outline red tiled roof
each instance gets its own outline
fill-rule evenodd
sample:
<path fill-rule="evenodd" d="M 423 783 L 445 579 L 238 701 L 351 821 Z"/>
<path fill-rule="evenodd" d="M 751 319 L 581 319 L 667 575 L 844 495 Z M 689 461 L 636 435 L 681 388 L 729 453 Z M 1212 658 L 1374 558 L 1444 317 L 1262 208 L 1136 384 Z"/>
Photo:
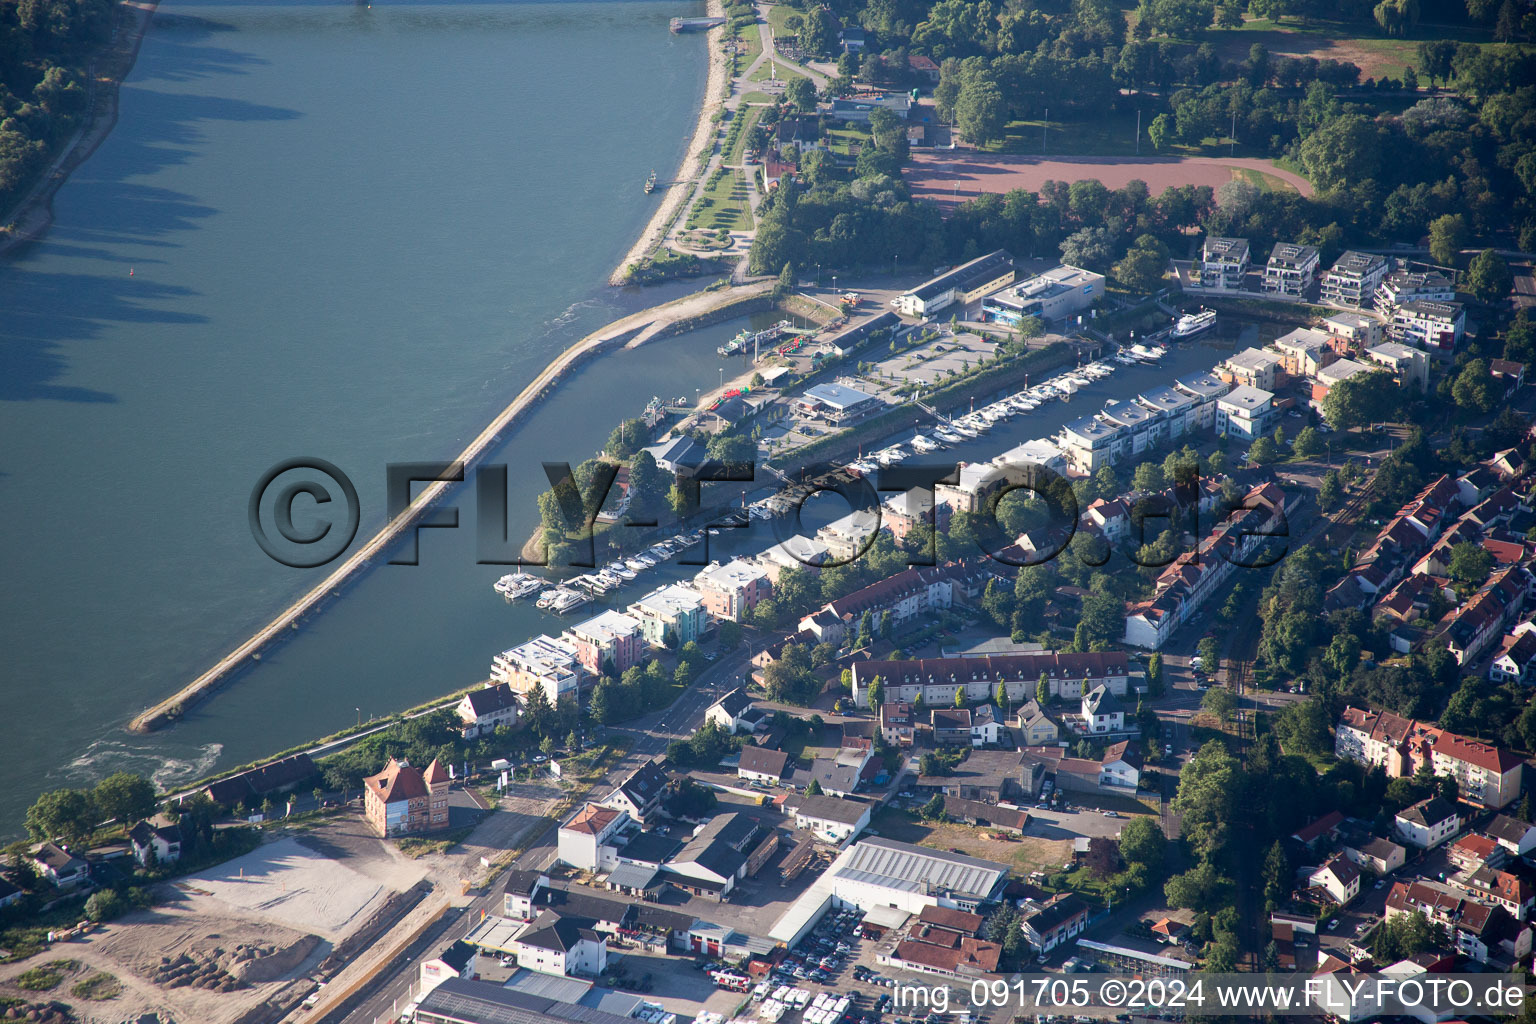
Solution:
<path fill-rule="evenodd" d="M 428 789 L 420 770 L 392 758 L 383 771 L 364 780 L 365 787 L 376 794 L 384 804 L 428 796 Z"/>

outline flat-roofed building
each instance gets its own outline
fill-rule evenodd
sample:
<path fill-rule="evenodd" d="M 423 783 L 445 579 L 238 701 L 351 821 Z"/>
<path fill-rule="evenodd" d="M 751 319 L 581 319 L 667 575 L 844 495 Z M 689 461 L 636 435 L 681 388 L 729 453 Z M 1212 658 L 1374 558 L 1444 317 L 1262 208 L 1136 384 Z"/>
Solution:
<path fill-rule="evenodd" d="M 1375 295 L 1376 308 L 1387 312 L 1410 301 L 1425 301 L 1450 302 L 1455 300 L 1455 288 L 1451 279 L 1436 270 L 1418 271 L 1401 269 L 1389 273 L 1378 286 Z"/>
<path fill-rule="evenodd" d="M 1319 264 L 1319 254 L 1316 247 L 1289 242 L 1280 242 L 1273 247 L 1266 264 L 1263 286 L 1266 292 L 1297 297 L 1301 297 L 1309 286 L 1314 282 Z"/>
<path fill-rule="evenodd" d="M 1061 320 L 1089 309 L 1104 293 L 1105 276 L 1097 273 L 1068 265 L 1061 265 L 994 293 L 984 299 L 981 308 L 981 320 L 1015 327 L 1027 317 L 1033 317 L 1047 322 Z"/>
<path fill-rule="evenodd" d="M 1225 381 L 1211 371 L 1201 371 L 1174 380 L 1174 387 L 1195 400 L 1196 406 L 1188 415 L 1187 421 L 1192 428 L 1211 429 L 1215 421 L 1217 400 L 1232 390 L 1234 385 L 1230 381 Z"/>
<path fill-rule="evenodd" d="M 574 645 L 563 639 L 541 635 L 493 657 L 490 680 L 495 683 L 506 683 L 516 694 L 525 695 L 535 690 L 542 690 L 552 706 L 562 696 L 579 694 L 583 671 Z"/>
<path fill-rule="evenodd" d="M 751 612 L 759 602 L 772 596 L 772 585 L 768 572 L 762 566 L 741 557 L 721 565 L 714 565 L 703 570 L 694 578 L 694 585 L 702 597 L 705 610 L 710 616 L 718 620 L 740 621 L 744 615 Z"/>
<path fill-rule="evenodd" d="M 668 634 L 674 636 L 678 647 L 701 638 L 705 630 L 707 619 L 701 594 L 692 588 L 681 584 L 672 584 L 653 590 L 628 607 L 628 614 L 639 620 L 645 640 L 655 647 L 665 646 Z"/>
<path fill-rule="evenodd" d="M 1335 354 L 1328 344 L 1329 336 L 1328 332 L 1311 328 L 1298 328 L 1276 339 L 1272 346 L 1280 355 L 1280 368 L 1293 377 L 1314 377 L 1320 369 L 1334 358 Z"/>
<path fill-rule="evenodd" d="M 1238 384 L 1269 391 L 1274 389 L 1276 372 L 1281 362 L 1280 358 L 1273 353 L 1255 348 L 1248 348 L 1231 356 L 1221 364 L 1222 376 L 1229 376 Z"/>
<path fill-rule="evenodd" d="M 838 383 L 825 383 L 808 388 L 796 402 L 796 408 L 805 415 L 812 416 L 837 425 L 854 422 L 884 407 L 885 403 L 879 398 L 851 386 Z"/>
<path fill-rule="evenodd" d="M 1381 255 L 1350 250 L 1342 254 L 1322 279 L 1321 298 L 1323 302 L 1360 309 L 1372 307 L 1377 288 L 1390 269 L 1389 261 Z"/>
<path fill-rule="evenodd" d="M 820 528 L 815 537 L 825 545 L 830 555 L 841 564 L 856 558 L 873 540 L 881 525 L 880 513 L 873 509 L 857 509 Z"/>
<path fill-rule="evenodd" d="M 997 250 L 935 277 L 917 288 L 892 300 L 892 305 L 903 315 L 911 317 L 927 317 L 952 305 L 965 305 L 1013 282 L 1016 274 L 1012 255 L 1005 250 Z"/>
<path fill-rule="evenodd" d="M 1423 300 L 1414 300 L 1395 307 L 1387 330 L 1393 340 L 1405 344 L 1411 344 L 1423 349 L 1447 352 L 1454 350 L 1461 339 L 1465 329 L 1465 311 L 1461 303 Z"/>
<path fill-rule="evenodd" d="M 1215 430 L 1250 440 L 1270 433 L 1274 419 L 1273 394 L 1266 390 L 1245 385 L 1240 386 L 1218 399 L 1215 426 Z"/>
<path fill-rule="evenodd" d="M 1116 442 L 1124 428 L 1103 421 L 1095 416 L 1085 416 L 1066 425 L 1062 430 L 1066 454 L 1071 467 L 1081 472 L 1091 474 L 1101 466 L 1114 463 L 1116 456 Z"/>
<path fill-rule="evenodd" d="M 639 661 L 644 649 L 644 643 L 639 620 L 611 608 L 571 627 L 566 631 L 565 638 L 574 646 L 578 660 L 587 673 L 594 675 L 608 674 L 616 677 Z"/>
<path fill-rule="evenodd" d="M 786 569 L 806 570 L 814 573 L 819 571 L 820 567 L 831 559 L 827 546 L 819 540 L 801 535 L 795 535 L 781 542 L 775 543 L 758 554 L 754 559 L 768 571 L 770 581 L 776 585 L 780 574 Z"/>
<path fill-rule="evenodd" d="M 1026 442 L 1010 449 L 992 461 L 996 466 L 1023 469 L 1033 466 L 1039 466 L 1057 473 L 1065 472 L 1067 465 L 1067 458 L 1061 447 L 1048 440 L 1039 439 Z"/>
<path fill-rule="evenodd" d="M 1201 258 L 1201 286 L 1207 288 L 1237 289 L 1242 287 L 1244 277 L 1250 268 L 1249 241 L 1245 238 L 1209 237 L 1203 242 Z"/>
<path fill-rule="evenodd" d="M 1000 467 L 992 463 L 967 463 L 959 465 L 955 484 L 939 483 L 935 485 L 935 500 L 955 512 L 975 512 L 979 510 L 990 492 L 1005 485 L 1006 477 Z"/>
<path fill-rule="evenodd" d="M 1383 335 L 1383 326 L 1381 321 L 1373 316 L 1357 312 L 1341 311 L 1330 314 L 1322 321 L 1322 329 L 1331 336 L 1345 339 L 1367 348 L 1379 342 Z"/>
<path fill-rule="evenodd" d="M 1197 403 L 1193 396 L 1169 386 L 1161 386 L 1142 393 L 1137 399 L 1142 405 L 1158 414 L 1163 428 L 1162 435 L 1170 439 L 1176 439 L 1192 431 L 1191 419 L 1198 425 Z"/>
<path fill-rule="evenodd" d="M 1159 412 L 1134 401 L 1110 401 L 1098 415 L 1100 420 L 1119 428 L 1119 435 L 1112 444 L 1116 460 L 1125 457 L 1138 455 L 1157 443 L 1161 436 L 1162 418 Z"/>

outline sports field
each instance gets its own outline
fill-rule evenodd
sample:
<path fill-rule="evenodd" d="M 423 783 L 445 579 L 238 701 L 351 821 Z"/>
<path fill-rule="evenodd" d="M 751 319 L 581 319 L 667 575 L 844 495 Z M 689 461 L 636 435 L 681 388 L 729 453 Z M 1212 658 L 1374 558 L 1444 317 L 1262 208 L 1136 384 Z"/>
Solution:
<path fill-rule="evenodd" d="M 905 175 L 914 194 L 944 204 L 963 202 L 983 193 L 1004 193 L 1018 188 L 1037 192 L 1047 180 L 1070 182 L 1095 178 L 1111 189 L 1119 189 L 1135 178 L 1146 182 L 1152 195 L 1178 185 L 1210 186 L 1214 189 L 1236 177 L 1273 189 L 1291 188 L 1310 196 L 1312 186 L 1303 178 L 1262 159 L 1201 157 L 1054 157 L 960 152 L 914 154 Z"/>

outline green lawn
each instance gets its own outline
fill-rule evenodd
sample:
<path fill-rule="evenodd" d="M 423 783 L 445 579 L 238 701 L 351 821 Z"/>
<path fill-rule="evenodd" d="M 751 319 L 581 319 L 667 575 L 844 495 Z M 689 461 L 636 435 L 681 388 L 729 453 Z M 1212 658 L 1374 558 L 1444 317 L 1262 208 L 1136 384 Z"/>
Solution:
<path fill-rule="evenodd" d="M 776 98 L 766 93 L 756 91 L 752 91 L 743 95 L 742 100 L 742 104 L 772 104 L 776 102 Z"/>
<path fill-rule="evenodd" d="M 1233 176 L 1254 185 L 1264 192 L 1278 192 L 1295 191 L 1294 187 L 1289 183 L 1278 177 L 1253 168 L 1232 168 Z"/>
<path fill-rule="evenodd" d="M 748 138 L 753 128 L 762 116 L 762 107 L 746 107 L 737 111 L 736 120 L 739 124 L 733 124 L 731 144 L 723 157 L 723 163 L 728 166 L 740 166 L 746 149 Z"/>
<path fill-rule="evenodd" d="M 1042 127 L 1046 131 L 1045 148 L 1048 155 L 1070 154 L 1074 156 L 1226 156 L 1270 158 L 1263 148 L 1246 146 L 1239 140 L 1234 152 L 1228 137 L 1208 137 L 1198 145 L 1167 142 L 1162 150 L 1154 149 L 1146 133 L 1153 116 L 1150 111 L 1142 114 L 1139 152 L 1137 146 L 1137 119 L 1135 111 L 1114 113 L 1084 121 L 1030 119 L 1010 122 L 1004 128 L 1004 138 L 983 148 L 988 152 L 1038 154 L 1042 152 Z M 1282 183 L 1277 181 L 1271 183 L 1272 188 Z"/>
<path fill-rule="evenodd" d="M 739 68 L 745 70 L 762 53 L 762 42 L 761 33 L 758 25 L 754 23 L 743 27 L 736 38 L 743 43 L 744 47 L 739 54 Z"/>
<path fill-rule="evenodd" d="M 747 194 L 752 185 L 738 171 L 720 170 L 711 177 L 700 199 L 690 211 L 686 227 L 690 229 L 718 229 L 750 231 L 754 225 Z"/>
<path fill-rule="evenodd" d="M 783 36 L 790 34 L 785 27 L 786 20 L 792 15 L 799 13 L 794 8 L 782 3 L 778 3 L 768 6 L 767 11 L 768 22 L 776 37 Z"/>
<path fill-rule="evenodd" d="M 828 147 L 831 151 L 845 156 L 853 154 L 856 146 L 860 148 L 871 141 L 872 135 L 868 132 L 851 128 L 829 129 L 828 136 Z"/>
<path fill-rule="evenodd" d="M 1361 68 L 1361 78 L 1400 77 L 1405 67 L 1417 64 L 1417 45 L 1423 40 L 1442 39 L 1494 46 L 1489 27 L 1419 24 L 1411 38 L 1389 38 L 1379 34 L 1373 21 L 1338 22 L 1318 21 L 1304 23 L 1289 20 L 1278 23 L 1257 19 L 1246 19 L 1241 29 L 1209 30 L 1203 38 L 1212 44 L 1224 60 L 1243 60 L 1253 42 L 1261 43 L 1271 52 L 1353 62 Z"/>
<path fill-rule="evenodd" d="M 787 82 L 792 80 L 807 77 L 780 60 L 771 59 L 763 62 L 749 77 L 747 81 L 754 82 L 766 81 L 772 78 Z"/>

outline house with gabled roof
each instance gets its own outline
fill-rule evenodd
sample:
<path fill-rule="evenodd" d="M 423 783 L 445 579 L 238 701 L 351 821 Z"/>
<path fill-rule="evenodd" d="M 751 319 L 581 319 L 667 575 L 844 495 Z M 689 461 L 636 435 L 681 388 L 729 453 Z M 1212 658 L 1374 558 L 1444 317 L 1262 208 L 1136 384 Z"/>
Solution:
<path fill-rule="evenodd" d="M 614 791 L 602 800 L 602 805 L 623 811 L 633 820 L 644 823 L 648 821 L 660 811 L 664 800 L 672 790 L 670 775 L 658 760 L 651 760 L 642 765 L 625 778 Z"/>
<path fill-rule="evenodd" d="M 520 713 L 521 703 L 517 693 L 506 683 L 497 684 L 488 682 L 485 686 L 465 694 L 461 699 L 455 709 L 460 721 L 462 738 L 469 739 L 492 732 L 498 727 L 514 725 Z"/>
<path fill-rule="evenodd" d="M 1420 801 L 1396 814 L 1395 825 L 1398 834 L 1404 841 L 1420 849 L 1431 849 L 1445 843 L 1461 829 L 1461 818 L 1455 806 L 1437 796 Z"/>
<path fill-rule="evenodd" d="M 382 772 L 364 779 L 364 817 L 381 838 L 412 835 L 448 828 L 449 823 L 448 794 L 450 778 L 446 769 L 435 758 L 423 772 L 405 761 L 392 758 Z"/>

